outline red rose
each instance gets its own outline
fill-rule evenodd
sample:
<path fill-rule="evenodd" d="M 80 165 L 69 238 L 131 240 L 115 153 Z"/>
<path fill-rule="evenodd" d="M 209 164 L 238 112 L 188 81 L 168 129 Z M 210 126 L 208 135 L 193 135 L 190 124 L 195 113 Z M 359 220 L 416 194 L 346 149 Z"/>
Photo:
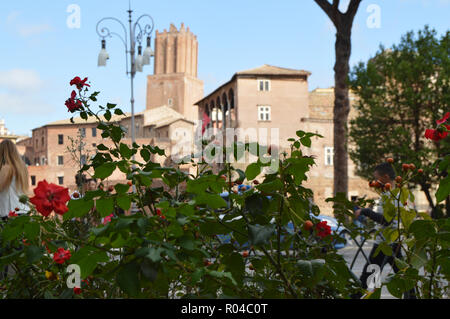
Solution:
<path fill-rule="evenodd" d="M 435 129 L 437 130 L 431 129 L 427 129 L 425 133 L 425 137 L 428 139 L 435 141 L 439 141 L 447 137 L 448 133 L 448 131 L 444 131 L 441 129 Z M 449 130 L 450 130 L 450 125 L 445 125 L 446 129 Z"/>
<path fill-rule="evenodd" d="M 103 220 L 103 224 L 105 225 L 109 223 L 114 216 L 114 214 L 110 214 L 112 215 L 106 216 Z"/>
<path fill-rule="evenodd" d="M 76 99 L 76 92 L 74 91 L 72 91 L 71 96 L 68 100 L 66 100 L 65 104 L 68 109 L 68 111 L 72 113 L 82 108 L 82 101 L 78 99 Z"/>
<path fill-rule="evenodd" d="M 66 204 L 70 199 L 68 188 L 64 188 L 60 186 L 54 184 L 50 184 L 45 180 L 40 182 L 39 181 L 37 188 L 34 189 L 34 197 L 30 198 L 30 202 L 35 205 L 37 211 L 47 218 L 53 210 L 56 214 L 63 215 L 69 210 Z"/>
<path fill-rule="evenodd" d="M 331 234 L 331 228 L 327 223 L 326 221 L 319 222 L 316 226 L 317 235 L 323 239 Z"/>
<path fill-rule="evenodd" d="M 70 84 L 71 86 L 74 85 L 80 90 L 85 86 L 90 87 L 90 85 L 86 83 L 88 79 L 87 77 L 83 80 L 81 80 L 81 78 L 77 76 L 78 77 L 76 77 L 70 81 Z"/>
<path fill-rule="evenodd" d="M 14 211 L 10 211 L 8 217 L 11 218 L 18 217 L 18 216 Z"/>
<path fill-rule="evenodd" d="M 75 293 L 73 294 L 80 295 L 82 293 L 82 289 L 79 287 L 74 287 L 73 292 Z"/>
<path fill-rule="evenodd" d="M 448 120 L 450 116 L 450 112 L 447 112 L 443 118 L 439 120 L 437 120 L 437 125 L 440 125 L 446 122 L 448 121 L 446 120 Z"/>
<path fill-rule="evenodd" d="M 59 247 L 56 253 L 54 254 L 53 259 L 57 264 L 65 264 L 63 263 L 71 258 L 71 254 L 69 250 L 65 250 L 64 248 L 60 247 Z"/>

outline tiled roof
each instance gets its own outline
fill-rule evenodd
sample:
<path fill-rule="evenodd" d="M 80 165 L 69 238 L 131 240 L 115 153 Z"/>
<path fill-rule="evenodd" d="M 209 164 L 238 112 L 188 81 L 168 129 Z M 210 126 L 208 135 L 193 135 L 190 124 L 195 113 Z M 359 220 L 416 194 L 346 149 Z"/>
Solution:
<path fill-rule="evenodd" d="M 173 109 L 164 105 L 159 107 L 146 110 L 143 112 L 144 116 L 144 126 L 154 126 L 157 128 L 169 125 L 179 120 L 184 120 L 193 123 L 190 121 L 186 120 L 184 116 Z"/>
<path fill-rule="evenodd" d="M 92 124 L 97 122 L 97 119 L 94 117 L 90 117 L 89 116 L 87 120 L 85 120 L 80 117 L 74 117 L 73 119 L 74 123 L 70 122 L 70 118 L 49 123 L 43 126 L 48 126 L 67 125 L 71 125 L 88 124 Z M 113 114 L 110 121 L 114 122 L 119 121 L 131 116 L 131 113 L 125 113 L 125 115 L 117 115 Z M 103 116 L 102 119 L 106 121 Z M 141 114 L 139 113 L 134 116 Z"/>
<path fill-rule="evenodd" d="M 286 68 L 278 67 L 265 64 L 265 65 L 256 68 L 238 72 L 235 74 L 240 75 L 306 75 L 308 76 L 312 74 L 308 71 L 302 70 L 290 69 Z"/>

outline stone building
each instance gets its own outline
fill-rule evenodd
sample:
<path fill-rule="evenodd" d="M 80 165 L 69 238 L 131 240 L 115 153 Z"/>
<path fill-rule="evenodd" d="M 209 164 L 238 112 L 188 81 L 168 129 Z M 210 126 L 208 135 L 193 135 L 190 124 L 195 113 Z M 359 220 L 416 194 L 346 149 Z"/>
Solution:
<path fill-rule="evenodd" d="M 197 37 L 182 24 L 179 30 L 172 24 L 169 31 L 156 32 L 155 45 L 154 74 L 147 77 L 146 109 L 142 112 L 135 114 L 136 143 L 156 145 L 166 150 L 166 154 L 171 155 L 172 147 L 188 135 L 193 136 L 197 120 L 202 120 L 205 114 L 211 120 L 207 127 L 223 132 L 228 128 L 238 129 L 236 139 L 252 138 L 252 129 L 261 132 L 266 131 L 265 144 L 278 144 L 283 151 L 289 149 L 288 139 L 296 136 L 296 131 L 302 130 L 321 134 L 325 138 L 313 138 L 312 147 L 307 153 L 316 157 L 316 164 L 309 173 L 306 185 L 314 191 L 314 199 L 323 214 L 332 214 L 332 207 L 324 201 L 333 194 L 333 120 L 334 89 L 317 89 L 310 92 L 308 88 L 308 78 L 311 72 L 267 65 L 235 73 L 231 79 L 206 96 L 203 92 L 203 82 L 197 77 L 198 61 L 198 46 Z M 75 177 L 80 164 L 96 153 L 96 145 L 108 143 L 100 135 L 93 119 L 86 121 L 76 117 L 74 125 L 68 119 L 47 124 L 39 128 L 34 129 L 32 137 L 18 142 L 28 163 L 31 182 L 33 186 L 44 178 L 51 182 L 75 189 Z M 369 190 L 367 181 L 355 176 L 354 164 L 349 160 L 349 196 L 365 196 L 373 199 L 377 195 Z M 77 152 L 68 152 L 71 144 L 70 138 L 80 140 L 80 134 L 85 145 L 78 157 L 74 156 Z M 111 120 L 119 123 L 131 132 L 131 122 L 130 113 L 123 116 L 114 116 Z M 112 183 L 125 180 L 125 176 L 117 170 L 107 182 Z M 171 161 L 165 158 L 153 158 L 163 165 L 170 165 Z M 131 145 L 131 135 L 127 134 L 124 142 Z M 353 107 L 349 117 L 355 116 Z M 241 168 L 245 168 L 246 164 L 238 164 Z M 351 103 L 355 102 L 352 95 Z"/>
<path fill-rule="evenodd" d="M 207 127 L 222 130 L 228 128 L 233 128 L 237 131 L 236 138 L 240 141 L 257 142 L 267 145 L 279 144 L 280 151 L 289 151 L 289 138 L 296 137 L 296 131 L 301 130 L 320 134 L 325 138 L 313 138 L 312 148 L 305 151 L 307 155 L 313 155 L 316 159 L 316 164 L 308 174 L 308 180 L 305 185 L 314 191 L 314 199 L 321 209 L 322 213 L 331 214 L 332 206 L 325 203 L 325 199 L 333 195 L 333 119 L 334 89 L 318 89 L 308 92 L 308 78 L 311 73 L 307 71 L 290 69 L 267 65 L 256 68 L 235 73 L 231 80 L 220 86 L 210 94 L 197 102 L 198 108 L 198 118 L 202 119 L 205 113 L 211 120 Z M 367 185 L 367 181 L 354 175 L 354 164 L 349 160 L 349 196 L 363 196 L 374 197 L 375 193 L 371 192 Z M 267 129 L 267 137 L 258 136 L 253 140 L 247 132 L 252 128 L 259 133 L 261 129 Z M 278 140 L 272 139 L 272 129 L 278 130 Z"/>

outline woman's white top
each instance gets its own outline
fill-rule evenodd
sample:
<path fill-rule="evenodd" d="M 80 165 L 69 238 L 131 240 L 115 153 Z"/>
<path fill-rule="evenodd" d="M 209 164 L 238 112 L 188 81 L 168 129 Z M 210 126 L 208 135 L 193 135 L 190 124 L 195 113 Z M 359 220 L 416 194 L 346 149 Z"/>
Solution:
<path fill-rule="evenodd" d="M 14 176 L 10 185 L 10 186 L 2 192 L 0 192 L 0 217 L 7 217 L 12 210 L 18 215 L 25 214 L 29 212 L 29 206 L 20 202 L 18 198 L 24 194 L 16 189 L 16 181 Z M 15 211 L 16 207 L 20 209 L 19 211 Z"/>

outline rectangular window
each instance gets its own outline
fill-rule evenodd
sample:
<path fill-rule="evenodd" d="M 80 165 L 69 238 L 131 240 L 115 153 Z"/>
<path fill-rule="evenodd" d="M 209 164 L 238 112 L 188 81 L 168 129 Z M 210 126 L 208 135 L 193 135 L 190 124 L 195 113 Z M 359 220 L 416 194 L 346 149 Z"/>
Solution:
<path fill-rule="evenodd" d="M 59 145 L 63 145 L 64 143 L 64 135 L 60 134 L 59 136 L 58 134 L 58 143 Z"/>
<path fill-rule="evenodd" d="M 258 80 L 258 90 L 261 91 L 270 91 L 270 81 L 268 80 Z"/>
<path fill-rule="evenodd" d="M 58 165 L 64 165 L 64 156 L 58 156 Z"/>
<path fill-rule="evenodd" d="M 32 186 L 36 186 L 36 176 L 31 176 L 31 182 Z"/>
<path fill-rule="evenodd" d="M 97 133 L 96 128 L 92 128 L 92 137 L 96 137 L 97 135 Z"/>
<path fill-rule="evenodd" d="M 86 137 L 86 128 L 82 128 L 81 127 L 80 132 L 81 137 Z"/>
<path fill-rule="evenodd" d="M 271 107 L 269 106 L 258 106 L 258 121 L 270 121 L 271 119 Z"/>
<path fill-rule="evenodd" d="M 81 165 L 85 165 L 86 163 L 86 155 L 82 155 L 80 159 Z"/>
<path fill-rule="evenodd" d="M 64 177 L 63 176 L 59 176 L 58 179 L 58 181 L 59 185 L 63 185 L 64 183 Z"/>
<path fill-rule="evenodd" d="M 328 166 L 333 166 L 334 158 L 334 148 L 332 147 L 325 147 L 325 165 Z"/>

